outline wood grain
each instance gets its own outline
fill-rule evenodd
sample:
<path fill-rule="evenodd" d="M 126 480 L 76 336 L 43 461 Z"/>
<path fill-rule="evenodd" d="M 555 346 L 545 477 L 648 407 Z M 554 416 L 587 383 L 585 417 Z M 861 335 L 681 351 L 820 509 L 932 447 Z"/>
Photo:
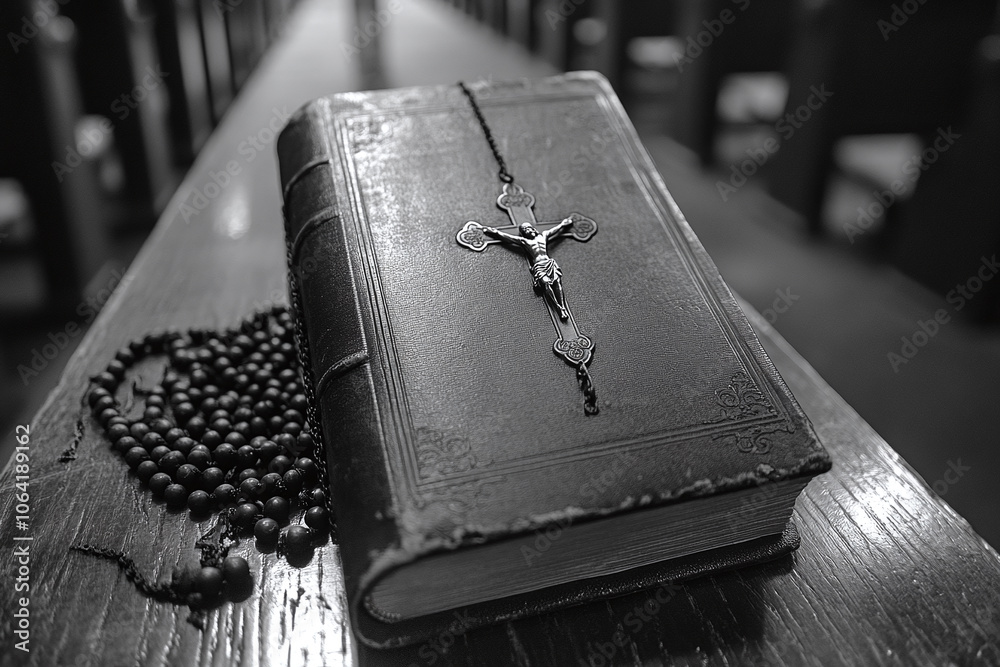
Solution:
<path fill-rule="evenodd" d="M 375 652 L 358 647 L 348 627 L 336 544 L 324 545 L 307 565 L 296 568 L 245 543 L 238 550 L 250 560 L 258 587 L 250 599 L 211 612 L 204 632 L 187 623 L 187 609 L 141 598 L 114 566 L 68 549 L 81 540 L 128 552 L 147 576 L 162 580 L 176 565 L 197 563 L 194 541 L 207 527 L 154 502 L 109 449 L 89 416 L 74 462 L 56 460 L 72 440 L 87 377 L 101 370 L 118 347 L 155 329 L 230 326 L 254 309 L 285 300 L 284 261 L 273 140 L 263 131 L 276 118 L 319 94 L 359 87 L 346 68 L 316 66 L 339 51 L 336 35 L 349 36 L 351 24 L 337 4 L 313 0 L 302 4 L 285 37 L 264 61 L 197 162 L 121 286 L 85 338 L 56 389 L 31 425 L 31 654 L 12 651 L 10 603 L 16 566 L 7 552 L 0 561 L 5 596 L 1 632 L 3 664 L 71 665 L 441 665 L 768 664 L 959 665 L 1000 663 L 1000 558 L 759 317 L 753 318 L 772 357 L 834 458 L 834 470 L 811 483 L 796 508 L 803 547 L 788 559 L 659 591 L 650 591 L 460 635 L 401 651 Z M 5 550 L 13 546 L 13 471 L 9 466 L 0 478 L 0 531 Z M 414 21 L 438 30 L 448 22 L 413 0 Z M 234 161 L 241 172 L 213 197 L 212 176 Z M 532 68 L 498 51 L 496 76 Z M 244 150 L 251 135 L 268 144 L 263 151 Z M 207 196 L 205 210 L 192 210 L 195 191 Z"/>

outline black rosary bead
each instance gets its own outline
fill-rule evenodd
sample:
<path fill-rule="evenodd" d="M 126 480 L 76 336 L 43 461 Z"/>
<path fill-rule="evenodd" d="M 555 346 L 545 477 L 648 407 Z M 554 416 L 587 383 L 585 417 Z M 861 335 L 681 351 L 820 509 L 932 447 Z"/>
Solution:
<path fill-rule="evenodd" d="M 181 438 L 186 438 L 185 433 L 181 428 L 171 427 L 163 436 L 167 443 L 171 445 Z"/>
<path fill-rule="evenodd" d="M 137 476 L 142 482 L 147 483 L 154 475 L 158 473 L 158 466 L 151 460 L 147 460 L 139 463 L 136 469 Z"/>
<path fill-rule="evenodd" d="M 169 438 L 166 439 L 171 445 L 172 448 L 185 456 L 191 452 L 198 443 L 190 437 L 184 436 L 182 436 L 171 442 Z"/>
<path fill-rule="evenodd" d="M 202 471 L 209 467 L 212 458 L 208 451 L 198 450 L 200 449 L 194 449 L 187 455 L 187 462 Z"/>
<path fill-rule="evenodd" d="M 234 524 L 244 529 L 251 529 L 257 521 L 259 515 L 259 511 L 257 505 L 253 503 L 242 503 L 233 510 L 232 519 Z"/>
<path fill-rule="evenodd" d="M 242 495 L 249 500 L 257 500 L 261 498 L 264 487 L 258 479 L 252 477 L 242 481 L 239 488 Z"/>
<path fill-rule="evenodd" d="M 325 506 L 326 502 L 326 493 L 320 488 L 313 488 L 308 493 L 307 501 L 310 506 Z"/>
<path fill-rule="evenodd" d="M 186 457 L 180 451 L 172 451 L 166 454 L 157 462 L 160 470 L 168 475 L 172 476 L 178 471 L 179 467 L 185 463 Z"/>
<path fill-rule="evenodd" d="M 106 371 L 105 371 L 98 374 L 93 380 L 97 385 L 110 391 L 115 389 L 119 383 L 118 379 L 113 375 Z"/>
<path fill-rule="evenodd" d="M 280 433 L 276 433 L 271 439 L 282 448 L 282 453 L 290 453 L 295 451 L 296 440 L 297 439 L 287 433 L 282 432 Z"/>
<path fill-rule="evenodd" d="M 149 459 L 149 454 L 143 447 L 133 447 L 125 453 L 125 461 L 134 471 L 140 463 Z"/>
<path fill-rule="evenodd" d="M 275 415 L 276 407 L 273 400 L 265 399 L 255 403 L 252 411 L 254 415 L 265 419 L 269 419 Z"/>
<path fill-rule="evenodd" d="M 252 576 L 249 565 L 245 559 L 239 556 L 227 556 L 222 563 L 222 572 L 227 588 L 239 591 L 249 589 L 252 585 Z"/>
<path fill-rule="evenodd" d="M 305 514 L 304 520 L 307 526 L 313 529 L 320 534 L 325 534 L 329 529 L 329 518 L 327 510 L 321 506 L 315 506 L 308 509 Z"/>
<path fill-rule="evenodd" d="M 232 430 L 232 424 L 228 419 L 220 418 L 221 419 L 216 419 L 210 422 L 209 428 L 217 432 L 221 435 L 228 435 Z"/>
<path fill-rule="evenodd" d="M 154 448 L 162 446 L 167 446 L 165 439 L 160 434 L 151 431 L 151 432 L 145 434 L 141 441 L 141 445 L 148 451 L 152 451 Z"/>
<path fill-rule="evenodd" d="M 212 502 L 209 494 L 202 490 L 196 490 L 191 492 L 187 499 L 187 506 L 192 514 L 198 516 L 203 516 L 209 513 L 212 508 Z"/>
<path fill-rule="evenodd" d="M 268 465 L 268 471 L 282 475 L 292 468 L 292 462 L 286 455 L 278 455 L 273 458 Z"/>
<path fill-rule="evenodd" d="M 165 445 L 159 445 L 161 446 L 154 447 L 152 451 L 149 452 L 151 461 L 153 462 L 157 462 L 172 451 L 170 448 Z M 158 466 L 156 470 L 159 470 Z"/>
<path fill-rule="evenodd" d="M 299 525 L 294 525 L 287 528 L 284 533 L 284 544 L 288 553 L 293 556 L 302 556 L 308 554 L 311 549 L 311 542 L 312 536 L 310 532 L 306 527 Z"/>
<path fill-rule="evenodd" d="M 124 376 L 127 366 L 117 359 L 113 359 L 107 364 L 106 371 L 116 378 L 120 382 Z"/>
<path fill-rule="evenodd" d="M 279 496 L 271 498 L 265 502 L 263 509 L 263 513 L 266 518 L 272 519 L 282 526 L 288 522 L 290 513 L 290 505 L 287 499 Z"/>
<path fill-rule="evenodd" d="M 273 415 L 268 421 L 268 429 L 272 432 L 283 432 L 284 422 L 282 418 L 278 415 Z"/>
<path fill-rule="evenodd" d="M 123 456 L 132 448 L 140 445 L 140 443 L 130 436 L 124 436 L 115 441 L 112 447 L 114 450 Z"/>
<path fill-rule="evenodd" d="M 199 368 L 191 371 L 190 378 L 191 385 L 195 387 L 202 387 L 209 382 L 209 375 L 203 370 Z"/>
<path fill-rule="evenodd" d="M 145 423 L 141 422 L 134 422 L 130 427 L 130 434 L 135 438 L 140 441 L 146 434 L 150 432 L 149 427 Z"/>
<path fill-rule="evenodd" d="M 167 504 L 172 509 L 181 509 L 186 505 L 188 496 L 188 490 L 180 484 L 175 483 L 167 486 L 163 494 Z"/>
<path fill-rule="evenodd" d="M 301 452 L 311 452 L 314 448 L 314 441 L 311 435 L 306 432 L 302 432 L 296 438 L 296 451 Z"/>
<path fill-rule="evenodd" d="M 267 422 L 260 417 L 254 416 L 249 420 L 249 434 L 251 437 L 265 435 L 267 432 Z"/>
<path fill-rule="evenodd" d="M 163 472 L 157 472 L 149 479 L 148 484 L 149 487 L 154 496 L 161 497 L 163 496 L 166 489 L 172 482 L 171 477 L 167 474 Z"/>
<path fill-rule="evenodd" d="M 161 416 L 157 418 L 152 419 L 149 423 L 151 430 L 161 436 L 165 436 L 171 429 L 173 425 L 170 421 L 162 417 L 162 410 L 160 410 Z"/>
<path fill-rule="evenodd" d="M 222 469 L 227 471 L 232 469 L 238 463 L 239 459 L 236 449 L 229 445 L 224 443 L 217 446 L 213 452 L 213 457 L 218 466 Z"/>
<path fill-rule="evenodd" d="M 174 406 L 174 417 L 179 424 L 186 424 L 188 420 L 195 416 L 199 412 L 195 409 L 194 405 L 189 402 L 182 403 L 179 403 Z"/>
<path fill-rule="evenodd" d="M 293 468 L 285 473 L 282 478 L 283 483 L 286 489 L 286 493 L 291 496 L 297 495 L 302 491 L 303 483 L 301 472 L 297 469 Z"/>
<path fill-rule="evenodd" d="M 131 366 L 135 361 L 135 356 L 131 349 L 127 347 L 123 347 L 116 352 L 115 359 L 126 367 Z"/>
<path fill-rule="evenodd" d="M 284 489 L 281 475 L 274 473 L 268 473 L 259 478 L 264 487 L 263 496 L 265 498 L 270 498 L 281 494 Z"/>
<path fill-rule="evenodd" d="M 270 461 L 283 452 L 283 448 L 273 441 L 271 440 L 263 440 L 258 451 L 261 462 L 266 462 Z"/>
<path fill-rule="evenodd" d="M 107 428 L 107 435 L 113 444 L 122 438 L 130 435 L 129 426 L 122 424 L 113 424 Z"/>
<path fill-rule="evenodd" d="M 221 594 L 223 589 L 224 579 L 222 571 L 217 568 L 209 566 L 201 568 L 197 574 L 194 581 L 194 589 L 202 595 L 204 602 L 212 601 L 218 598 Z"/>
<path fill-rule="evenodd" d="M 219 467 L 206 467 L 202 472 L 202 487 L 208 491 L 212 491 L 224 482 L 225 478 L 225 474 Z"/>
<path fill-rule="evenodd" d="M 109 426 L 110 420 L 120 416 L 120 414 L 116 408 L 110 407 L 100 412 L 97 418 L 97 421 L 106 428 Z"/>
<path fill-rule="evenodd" d="M 244 468 L 254 467 L 258 461 L 258 454 L 253 448 L 248 445 L 244 445 L 237 449 L 238 461 L 238 465 Z"/>
<path fill-rule="evenodd" d="M 295 468 L 299 469 L 303 476 L 304 482 L 309 485 L 317 483 L 318 477 L 318 469 L 316 464 L 312 459 L 305 457 L 300 457 L 295 461 L 294 466 Z"/>
<path fill-rule="evenodd" d="M 113 408 L 116 406 L 116 402 L 112 396 L 106 392 L 104 394 L 99 396 L 96 401 L 91 403 L 92 412 L 96 415 L 100 414 L 105 410 L 109 408 Z"/>
<path fill-rule="evenodd" d="M 233 504 L 238 500 L 238 493 L 235 487 L 227 483 L 222 483 L 215 487 L 211 494 L 217 506 L 222 507 Z"/>
<path fill-rule="evenodd" d="M 201 443 L 211 450 L 213 450 L 223 443 L 223 439 L 219 432 L 212 430 L 206 430 L 199 439 Z"/>
<path fill-rule="evenodd" d="M 185 426 L 185 429 L 192 438 L 200 438 L 205 433 L 207 426 L 205 419 L 197 415 L 195 415 L 188 420 Z"/>
<path fill-rule="evenodd" d="M 127 429 L 130 424 L 129 420 L 124 417 L 120 415 L 109 420 L 105 426 L 106 430 L 110 428 L 117 425 L 124 425 Z"/>
<path fill-rule="evenodd" d="M 255 522 L 253 531 L 260 547 L 267 549 L 271 549 L 277 544 L 280 533 L 280 528 L 277 522 L 269 518 L 263 518 Z"/>
<path fill-rule="evenodd" d="M 201 473 L 199 469 L 193 465 L 186 463 L 179 466 L 174 476 L 175 481 L 185 487 L 188 491 L 192 491 L 198 488 L 201 483 Z"/>

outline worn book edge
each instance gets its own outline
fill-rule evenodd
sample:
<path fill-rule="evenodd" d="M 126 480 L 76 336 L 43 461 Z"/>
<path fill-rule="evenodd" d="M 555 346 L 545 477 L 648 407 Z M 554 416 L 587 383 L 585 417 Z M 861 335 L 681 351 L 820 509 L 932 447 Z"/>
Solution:
<path fill-rule="evenodd" d="M 499 525 L 459 525 L 448 535 L 429 535 L 421 530 L 419 520 L 414 526 L 397 516 L 400 542 L 373 553 L 352 597 L 352 614 L 364 606 L 364 595 L 374 583 L 388 572 L 429 554 L 469 546 L 538 529 L 556 522 L 597 520 L 642 507 L 672 503 L 707 495 L 742 489 L 800 476 L 812 476 L 830 469 L 830 458 L 821 448 L 800 459 L 794 467 L 776 468 L 765 464 L 731 477 L 701 479 L 683 487 L 662 492 L 657 497 L 627 498 L 617 506 L 591 508 L 570 506 L 558 511 L 518 517 Z M 298 123 L 317 123 L 324 129 L 325 151 L 302 164 L 283 183 L 283 193 L 287 204 L 296 185 L 312 172 L 328 165 L 335 170 L 339 151 L 332 139 L 335 132 L 330 122 L 337 112 L 335 100 L 322 98 L 307 104 L 293 115 L 288 126 Z M 637 149 L 642 166 L 669 207 L 669 212 L 688 244 L 700 247 L 700 243 L 694 235 L 659 175 L 630 123 L 626 123 L 632 146 Z M 343 208 L 336 204 L 314 213 L 293 236 L 291 257 L 292 264 L 303 241 L 314 227 L 353 214 L 350 206 Z M 598 85 L 611 103 L 618 106 L 623 118 L 627 118 L 607 81 L 600 74 L 583 72 L 569 74 L 559 78 L 566 80 L 585 80 Z M 334 377 L 370 363 L 366 351 L 346 355 L 335 367 Z M 797 544 L 797 536 L 792 525 L 777 542 L 763 551 L 775 557 L 794 549 Z M 398 639 L 374 640 L 372 645 L 387 646 L 413 642 L 413 638 L 398 640 L 400 628 L 386 630 Z M 364 93 L 336 96 L 348 109 L 356 106 Z M 740 333 L 759 347 L 755 334 L 748 328 Z M 368 623 L 362 623 L 369 630 L 361 634 L 363 639 L 378 634 Z M 331 374 L 328 370 L 317 384 L 319 390 L 329 379 Z M 796 426 L 812 431 L 810 424 L 797 422 Z M 763 557 L 740 559 L 740 562 L 763 560 Z M 295 315 L 304 322 L 307 316 L 301 311 Z M 692 568 L 696 574 L 713 568 Z M 789 393 L 786 397 L 802 413 Z M 413 95 L 427 88 L 412 88 Z M 764 371 L 776 374 L 772 365 Z M 709 554 L 695 554 L 710 560 Z M 546 609 L 566 602 L 555 602 Z M 765 364 L 771 361 L 762 354 Z M 357 284 L 352 286 L 357 297 Z"/>

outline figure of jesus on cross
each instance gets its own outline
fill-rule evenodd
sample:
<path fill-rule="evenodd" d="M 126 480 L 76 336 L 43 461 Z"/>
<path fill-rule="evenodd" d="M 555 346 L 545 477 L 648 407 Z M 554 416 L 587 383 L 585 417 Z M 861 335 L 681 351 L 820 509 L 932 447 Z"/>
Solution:
<path fill-rule="evenodd" d="M 567 217 L 558 224 L 543 232 L 539 232 L 531 223 L 525 222 L 518 226 L 521 236 L 515 236 L 488 226 L 483 226 L 483 232 L 489 236 L 519 248 L 527 254 L 530 264 L 530 269 L 536 289 L 543 289 L 558 310 L 560 318 L 565 321 L 569 316 L 564 297 L 561 278 L 562 272 L 556 261 L 548 255 L 548 243 L 570 228 L 575 223 L 572 218 Z"/>

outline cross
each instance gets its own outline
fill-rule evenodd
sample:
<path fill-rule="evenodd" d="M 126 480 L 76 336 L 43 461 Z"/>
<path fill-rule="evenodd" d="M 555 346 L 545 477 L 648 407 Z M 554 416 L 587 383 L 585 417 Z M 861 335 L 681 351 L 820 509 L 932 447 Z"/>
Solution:
<path fill-rule="evenodd" d="M 557 227 L 568 220 L 573 221 L 564 235 L 585 243 L 597 233 L 597 225 L 595 221 L 578 213 L 572 213 L 561 221 L 537 222 L 533 211 L 534 197 L 516 184 L 505 182 L 502 193 L 497 199 L 497 206 L 506 212 L 512 224 L 495 229 L 512 236 L 518 234 L 522 224 L 529 224 L 542 234 Z M 557 335 L 553 348 L 554 352 L 572 366 L 585 369 L 592 356 L 594 348 L 593 341 L 579 330 L 571 310 L 563 297 L 566 313 L 563 317 L 557 304 L 550 298 L 544 299 Z M 486 234 L 484 225 L 475 221 L 467 221 L 455 236 L 459 245 L 476 252 L 483 252 L 491 245 L 505 242 L 500 238 L 492 238 Z M 530 269 L 533 265 L 531 258 L 526 256 Z"/>

